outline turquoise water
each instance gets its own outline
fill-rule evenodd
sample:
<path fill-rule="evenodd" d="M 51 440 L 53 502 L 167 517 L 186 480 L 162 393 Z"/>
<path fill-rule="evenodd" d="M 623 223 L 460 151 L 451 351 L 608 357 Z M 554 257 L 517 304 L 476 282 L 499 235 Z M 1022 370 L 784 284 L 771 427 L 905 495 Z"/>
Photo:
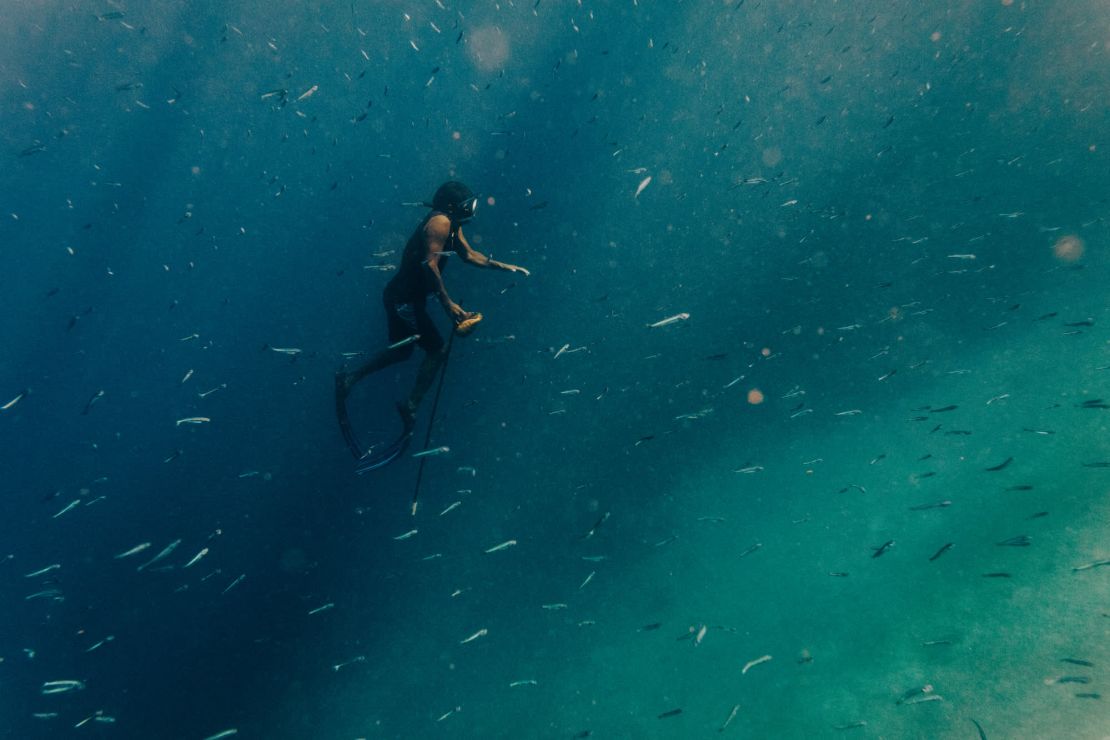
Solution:
<path fill-rule="evenodd" d="M 0 625 L 0 733 L 3 737 L 346 738 L 811 738 L 1059 738 L 1110 738 L 1110 565 L 1110 463 L 1107 229 L 1110 13 L 1103 2 L 870 3 L 652 2 L 356 3 L 17 4 L 1 24 L 0 237 L 9 277 L 2 294 L 0 396 L 5 500 L 0 581 L 8 608 Z M 474 335 L 454 340 L 434 420 L 426 399 L 410 452 L 384 470 L 358 477 L 334 420 L 333 375 L 387 344 L 379 295 L 436 186 L 462 178 L 482 197 L 477 219 L 464 228 L 476 250 L 531 270 L 531 277 L 452 264 L 444 274 L 453 299 L 486 317 Z M 391 404 L 409 392 L 416 359 L 357 385 L 349 407 L 360 436 L 381 443 L 394 434 Z M 416 491 L 424 439 L 450 452 L 427 459 Z"/>

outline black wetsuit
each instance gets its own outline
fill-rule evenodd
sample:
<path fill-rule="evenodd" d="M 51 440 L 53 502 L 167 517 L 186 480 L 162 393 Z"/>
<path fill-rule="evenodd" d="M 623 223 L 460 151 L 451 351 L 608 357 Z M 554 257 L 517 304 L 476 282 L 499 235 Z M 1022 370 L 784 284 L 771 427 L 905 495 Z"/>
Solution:
<path fill-rule="evenodd" d="M 434 275 L 425 263 L 427 251 L 424 230 L 429 220 L 442 212 L 434 210 L 422 220 L 406 244 L 398 271 L 383 290 L 383 301 L 387 319 L 389 342 L 394 343 L 416 334 L 420 335 L 418 345 L 428 353 L 438 352 L 443 346 L 443 340 L 427 312 L 426 304 L 428 295 L 436 293 L 439 287 Z M 453 224 L 450 235 L 444 247 L 445 251 L 454 251 L 456 247 L 455 228 Z M 446 266 L 447 254 L 435 256 L 441 276 Z M 394 350 L 408 356 L 412 351 L 412 344 Z"/>

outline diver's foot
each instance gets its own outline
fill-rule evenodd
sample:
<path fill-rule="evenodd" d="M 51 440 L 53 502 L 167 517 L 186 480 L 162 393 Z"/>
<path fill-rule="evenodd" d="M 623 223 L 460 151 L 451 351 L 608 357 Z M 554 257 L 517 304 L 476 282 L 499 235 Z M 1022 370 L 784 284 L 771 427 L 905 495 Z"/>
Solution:
<path fill-rule="evenodd" d="M 398 413 L 401 418 L 406 433 L 411 431 L 415 424 L 415 418 L 416 410 L 408 400 L 397 402 L 396 407 Z"/>

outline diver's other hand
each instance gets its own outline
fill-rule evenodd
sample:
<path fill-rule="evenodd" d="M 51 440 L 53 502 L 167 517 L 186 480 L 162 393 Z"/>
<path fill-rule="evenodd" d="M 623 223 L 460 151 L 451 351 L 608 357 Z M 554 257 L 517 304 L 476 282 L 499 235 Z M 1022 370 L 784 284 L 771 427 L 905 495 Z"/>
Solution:
<path fill-rule="evenodd" d="M 467 312 L 460 306 L 456 303 L 452 302 L 447 306 L 448 312 L 455 324 L 460 323 L 473 315 L 471 312 Z"/>

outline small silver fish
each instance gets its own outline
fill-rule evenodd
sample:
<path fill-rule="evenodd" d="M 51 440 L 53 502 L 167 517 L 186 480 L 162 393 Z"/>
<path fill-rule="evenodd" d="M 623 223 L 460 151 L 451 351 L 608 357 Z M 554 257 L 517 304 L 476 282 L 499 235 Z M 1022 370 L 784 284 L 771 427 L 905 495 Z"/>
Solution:
<path fill-rule="evenodd" d="M 648 328 L 657 328 L 666 326 L 690 319 L 690 313 L 683 312 L 668 317 L 651 324 L 647 324 Z"/>
<path fill-rule="evenodd" d="M 76 680 L 57 680 L 55 681 L 48 681 L 43 683 L 41 693 L 45 695 L 64 693 L 71 691 L 84 689 L 85 685 L 82 681 Z"/>
<path fill-rule="evenodd" d="M 122 559 L 139 553 L 145 550 L 151 546 L 151 542 L 144 542 L 124 552 L 118 554 L 114 556 L 114 559 Z"/>
<path fill-rule="evenodd" d="M 0 407 L 0 411 L 6 411 L 10 409 L 14 406 L 27 395 L 28 391 L 24 390 L 17 395 L 12 399 Z"/>
<path fill-rule="evenodd" d="M 62 565 L 55 563 L 30 573 L 25 574 L 24 578 L 32 578 L 60 569 Z"/>
<path fill-rule="evenodd" d="M 420 340 L 421 336 L 420 334 L 414 334 L 387 346 L 387 349 L 391 350 L 412 344 Z"/>
<path fill-rule="evenodd" d="M 421 451 L 413 454 L 412 457 L 416 458 L 441 455 L 450 452 L 450 449 L 447 445 Z"/>
<path fill-rule="evenodd" d="M 745 675 L 752 667 L 772 660 L 772 655 L 765 655 L 747 662 L 742 670 L 742 675 Z"/>
<path fill-rule="evenodd" d="M 181 542 L 181 539 L 177 539 L 168 545 L 152 559 L 137 567 L 137 571 L 141 571 L 166 557 L 172 553 Z"/>
<path fill-rule="evenodd" d="M 200 561 L 209 551 L 209 548 L 206 547 L 201 550 L 190 560 L 182 568 L 188 568 Z"/>
<path fill-rule="evenodd" d="M 80 504 L 80 498 L 71 502 L 61 510 L 52 516 L 52 518 L 58 518 L 76 507 Z"/>

